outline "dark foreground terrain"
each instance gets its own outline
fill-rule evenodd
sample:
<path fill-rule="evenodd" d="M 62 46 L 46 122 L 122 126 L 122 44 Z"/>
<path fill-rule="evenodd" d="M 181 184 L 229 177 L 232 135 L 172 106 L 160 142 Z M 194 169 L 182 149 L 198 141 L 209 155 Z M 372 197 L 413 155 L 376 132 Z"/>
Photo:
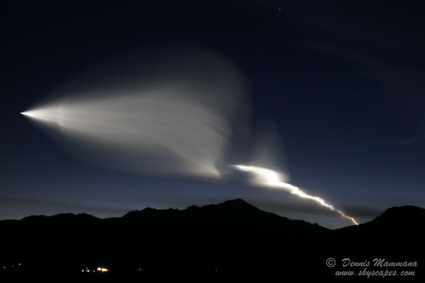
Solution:
<path fill-rule="evenodd" d="M 372 221 L 361 225 L 332 230 L 302 221 L 292 220 L 262 211 L 242 200 L 238 199 L 202 207 L 191 206 L 184 210 L 157 210 L 148 208 L 141 211 L 133 211 L 120 218 L 101 219 L 85 214 L 61 214 L 49 217 L 43 216 L 32 216 L 19 220 L 0 221 L 0 282 L 31 282 L 37 278 L 52 282 L 250 282 L 305 282 L 322 278 L 331 281 L 374 281 L 425 282 L 425 209 L 409 206 L 391 208 Z M 107 268 L 107 272 L 98 271 L 98 267 Z"/>

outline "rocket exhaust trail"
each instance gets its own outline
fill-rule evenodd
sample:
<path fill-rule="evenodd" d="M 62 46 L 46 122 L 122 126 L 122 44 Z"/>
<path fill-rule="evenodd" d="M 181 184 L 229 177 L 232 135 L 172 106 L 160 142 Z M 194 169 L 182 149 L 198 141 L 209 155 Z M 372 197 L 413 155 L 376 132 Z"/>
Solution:
<path fill-rule="evenodd" d="M 194 47 L 177 46 L 173 48 L 167 45 L 163 48 L 159 47 L 145 49 L 140 52 L 110 63 L 102 68 L 96 69 L 73 81 L 54 92 L 54 96 L 36 107 L 20 113 L 38 124 L 70 153 L 85 161 L 102 166 L 133 173 L 178 176 L 193 176 L 203 178 L 220 178 L 220 173 L 216 165 L 223 159 L 228 141 L 233 134 L 232 123 L 243 122 L 248 112 L 245 96 L 246 82 L 238 68 L 231 62 L 212 51 Z"/>
<path fill-rule="evenodd" d="M 246 98 L 247 84 L 241 71 L 230 62 L 214 52 L 193 47 L 177 46 L 171 49 L 168 45 L 164 48 L 152 48 L 117 61 L 95 70 L 74 81 L 55 92 L 55 99 L 47 100 L 41 106 L 19 113 L 41 125 L 46 131 L 70 153 L 87 162 L 123 171 L 135 173 L 176 176 L 187 176 L 219 179 L 223 177 L 222 167 L 244 152 L 245 146 L 235 141 L 250 134 L 248 123 L 250 108 Z M 321 198 L 309 195 L 287 182 L 283 175 L 266 168 L 250 166 L 236 165 L 237 170 L 253 173 L 259 185 L 286 190 L 302 198 L 313 200 L 357 224 L 356 220 L 335 209 Z M 252 158 L 258 166 L 265 164 L 272 168 L 280 168 L 272 162 L 280 146 L 275 130 L 270 131 L 265 131 L 259 136 Z"/>
<path fill-rule="evenodd" d="M 321 198 L 309 195 L 304 192 L 297 187 L 290 184 L 282 181 L 278 173 L 272 170 L 264 168 L 252 166 L 234 165 L 236 169 L 247 172 L 254 173 L 256 178 L 255 181 L 260 184 L 272 187 L 284 189 L 302 198 L 310 199 L 315 201 L 321 205 L 326 207 L 333 211 L 337 212 L 339 214 L 343 217 L 352 221 L 356 225 L 360 224 L 352 217 L 347 216 L 341 211 L 336 209 L 331 205 L 327 203 Z"/>

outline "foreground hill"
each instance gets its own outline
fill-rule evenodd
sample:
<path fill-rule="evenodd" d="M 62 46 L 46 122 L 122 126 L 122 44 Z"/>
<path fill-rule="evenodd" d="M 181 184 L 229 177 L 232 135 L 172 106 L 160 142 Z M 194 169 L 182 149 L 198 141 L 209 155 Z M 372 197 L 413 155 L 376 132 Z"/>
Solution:
<path fill-rule="evenodd" d="M 120 218 L 101 219 L 85 214 L 61 214 L 49 217 L 43 216 L 32 216 L 19 220 L 0 221 L 1 263 L 5 267 L 1 275 L 13 278 L 17 276 L 61 276 L 66 274 L 70 281 L 112 280 L 114 276 L 118 278 L 126 277 L 127 281 L 147 279 L 163 279 L 204 281 L 225 282 L 243 278 L 277 280 L 289 277 L 298 281 L 320 277 L 336 279 L 336 270 L 361 272 L 360 267 L 344 266 L 346 262 L 369 262 L 368 270 L 383 268 L 373 266 L 375 257 L 390 262 L 416 262 L 416 266 L 404 268 L 415 273 L 409 280 L 422 278 L 425 264 L 425 210 L 417 207 L 398 207 L 389 209 L 369 223 L 336 230 L 331 230 L 299 220 L 292 220 L 262 211 L 242 200 L 238 199 L 201 207 L 191 206 L 184 210 L 159 210 L 148 208 L 141 211 L 132 211 Z M 109 272 L 101 277 L 91 277 L 82 270 L 108 267 Z M 335 259 L 335 267 L 325 266 L 329 257 Z M 400 272 L 405 270 L 395 266 L 395 271 Z"/>

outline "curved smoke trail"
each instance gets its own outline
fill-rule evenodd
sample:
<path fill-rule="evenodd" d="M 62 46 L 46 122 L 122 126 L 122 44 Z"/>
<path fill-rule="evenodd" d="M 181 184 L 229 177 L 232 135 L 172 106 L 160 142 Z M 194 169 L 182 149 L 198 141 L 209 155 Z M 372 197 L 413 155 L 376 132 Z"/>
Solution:
<path fill-rule="evenodd" d="M 302 198 L 310 199 L 331 210 L 336 212 L 345 218 L 351 220 L 356 226 L 358 223 L 353 217 L 349 217 L 339 210 L 336 209 L 331 205 L 327 203 L 322 199 L 318 197 L 309 195 L 304 192 L 297 187 L 283 181 L 277 172 L 269 169 L 252 166 L 234 165 L 236 169 L 246 172 L 254 173 L 256 177 L 256 182 L 261 185 L 270 186 L 276 188 L 280 188 L 289 191 L 289 192 Z"/>
<path fill-rule="evenodd" d="M 245 82 L 238 69 L 228 61 L 211 52 L 192 48 L 183 50 L 150 51 L 130 60 L 122 60 L 94 73 L 66 88 L 58 92 L 59 98 L 22 113 L 53 130 L 54 137 L 70 151 L 87 161 L 121 170 L 144 173 L 167 174 L 214 177 L 218 179 L 222 175 L 220 164 L 227 163 L 226 153 L 235 130 L 243 124 L 247 113 L 245 98 Z M 302 198 L 313 200 L 357 224 L 354 218 L 347 216 L 320 198 L 308 195 L 298 188 L 285 182 L 286 178 L 269 169 L 250 166 L 236 165 L 237 170 L 254 173 L 260 184 L 284 189 Z M 261 166 L 272 166 L 269 159 L 264 157 L 276 153 L 270 146 L 257 152 L 256 161 Z"/>

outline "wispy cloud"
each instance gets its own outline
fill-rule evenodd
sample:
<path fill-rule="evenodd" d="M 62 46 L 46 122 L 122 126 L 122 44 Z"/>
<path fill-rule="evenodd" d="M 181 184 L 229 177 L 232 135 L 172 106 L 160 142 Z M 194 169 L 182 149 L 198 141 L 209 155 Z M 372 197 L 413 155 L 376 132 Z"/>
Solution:
<path fill-rule="evenodd" d="M 388 148 L 394 148 L 399 147 L 406 146 L 417 143 L 424 141 L 425 141 L 425 135 L 423 135 L 421 136 L 416 138 L 408 139 L 401 141 L 393 143 L 388 146 Z"/>

